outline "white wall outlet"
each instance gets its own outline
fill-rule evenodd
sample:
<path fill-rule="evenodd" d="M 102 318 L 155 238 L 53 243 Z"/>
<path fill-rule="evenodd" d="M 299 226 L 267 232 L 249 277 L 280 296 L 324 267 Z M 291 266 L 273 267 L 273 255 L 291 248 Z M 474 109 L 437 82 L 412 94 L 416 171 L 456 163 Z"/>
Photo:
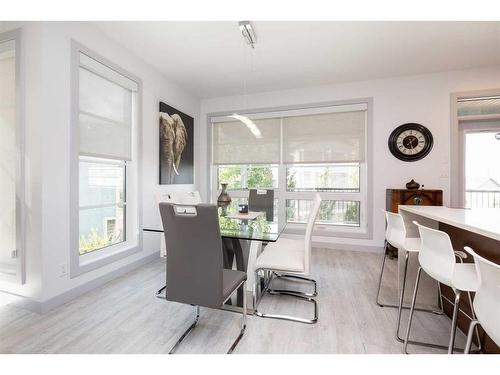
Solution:
<path fill-rule="evenodd" d="M 60 265 L 59 273 L 59 277 L 63 277 L 67 275 L 68 273 L 67 269 L 67 265 L 68 264 L 64 263 Z"/>

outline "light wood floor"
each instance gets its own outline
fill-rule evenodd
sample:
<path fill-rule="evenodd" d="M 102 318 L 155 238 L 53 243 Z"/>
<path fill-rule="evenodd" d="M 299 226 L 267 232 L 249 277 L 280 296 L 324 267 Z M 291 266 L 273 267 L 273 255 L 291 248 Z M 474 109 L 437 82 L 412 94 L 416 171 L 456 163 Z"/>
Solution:
<path fill-rule="evenodd" d="M 39 315 L 10 305 L 0 306 L 0 353 L 166 353 L 193 319 L 195 308 L 155 298 L 154 293 L 164 282 L 164 261 L 159 260 L 149 264 L 44 315 Z M 319 323 L 312 325 L 249 316 L 247 330 L 235 353 L 402 353 L 402 345 L 394 339 L 396 309 L 378 307 L 374 302 L 381 258 L 374 254 L 323 249 L 313 249 L 312 273 L 318 282 Z M 229 347 L 239 331 L 241 314 L 202 308 L 199 324 L 179 348 L 178 353 L 224 353 Z M 412 331 L 415 339 L 447 344 L 451 321 L 445 316 L 416 312 Z M 259 306 L 260 311 L 307 316 L 312 314 L 311 305 L 288 297 L 266 295 Z M 396 286 L 396 264 L 394 260 L 388 265 L 382 298 L 385 302 L 395 300 Z M 444 353 L 443 351 L 412 346 L 411 353 Z M 457 345 L 464 347 L 464 334 L 458 333 Z M 403 319 L 405 329 L 408 316 L 405 312 Z"/>

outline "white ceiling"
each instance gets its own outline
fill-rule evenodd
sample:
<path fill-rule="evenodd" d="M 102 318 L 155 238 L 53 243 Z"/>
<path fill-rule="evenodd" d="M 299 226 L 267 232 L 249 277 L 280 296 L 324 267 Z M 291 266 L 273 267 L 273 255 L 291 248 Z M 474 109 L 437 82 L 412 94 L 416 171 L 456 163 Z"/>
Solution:
<path fill-rule="evenodd" d="M 252 22 L 259 42 L 253 52 L 245 43 L 239 31 L 237 22 L 207 22 L 97 22 L 98 26 L 109 36 L 155 67 L 172 80 L 200 98 L 242 94 L 246 88 L 247 93 L 347 82 L 500 64 L 500 22 L 290 22 L 272 21 Z M 253 69 L 250 61 L 253 56 Z"/>

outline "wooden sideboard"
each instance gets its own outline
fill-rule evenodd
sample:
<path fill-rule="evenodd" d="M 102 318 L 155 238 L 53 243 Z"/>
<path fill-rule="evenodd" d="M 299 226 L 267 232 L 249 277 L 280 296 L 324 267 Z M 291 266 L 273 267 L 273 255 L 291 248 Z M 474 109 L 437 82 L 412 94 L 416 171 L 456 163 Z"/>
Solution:
<path fill-rule="evenodd" d="M 418 190 L 396 189 L 386 189 L 386 210 L 397 214 L 399 205 L 413 205 L 436 206 L 442 206 L 443 202 L 443 194 L 442 190 L 424 190 L 422 189 Z"/>

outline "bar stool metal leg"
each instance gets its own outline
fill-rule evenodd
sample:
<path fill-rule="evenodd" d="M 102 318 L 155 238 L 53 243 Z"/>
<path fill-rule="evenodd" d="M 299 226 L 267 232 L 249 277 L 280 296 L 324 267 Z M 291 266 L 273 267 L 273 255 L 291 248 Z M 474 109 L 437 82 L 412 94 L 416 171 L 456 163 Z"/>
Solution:
<path fill-rule="evenodd" d="M 450 337 L 450 343 L 448 349 L 448 354 L 453 354 L 453 351 L 456 334 L 457 322 L 459 308 L 460 302 L 460 297 L 461 293 L 459 290 L 455 291 L 455 298 L 453 314 L 452 319 L 452 325 Z"/>
<path fill-rule="evenodd" d="M 468 332 L 467 340 L 465 349 L 464 350 L 464 354 L 470 354 L 470 351 L 472 343 L 474 331 L 478 332 L 477 327 L 479 325 L 479 321 L 475 320 L 471 321 Z"/>
<path fill-rule="evenodd" d="M 460 348 L 454 348 L 455 337 L 457 322 L 458 311 L 464 312 L 459 308 L 460 294 L 461 292 L 457 290 L 455 295 L 454 310 L 452 321 L 452 325 L 450 337 L 450 344 L 447 346 L 435 344 L 409 340 L 409 338 L 413 316 L 415 310 L 415 305 L 422 269 L 423 268 L 419 267 L 417 273 L 414 291 L 410 311 L 408 324 L 406 334 L 404 341 L 404 353 L 409 354 L 407 350 L 408 344 L 416 345 L 435 348 L 442 349 L 447 349 L 448 353 L 452 353 L 454 349 L 462 351 Z"/>
<path fill-rule="evenodd" d="M 408 265 L 409 257 L 409 252 L 405 252 L 405 262 L 403 275 L 403 279 L 401 289 L 399 304 L 398 309 L 398 314 L 396 328 L 395 335 L 397 340 L 401 342 L 403 342 L 403 341 L 399 336 L 399 332 L 401 321 L 402 310 L 404 297 L 406 282 Z"/>
<path fill-rule="evenodd" d="M 406 283 L 407 274 L 409 259 L 409 252 L 405 252 L 405 262 L 403 274 L 403 279 L 400 296 L 398 310 L 398 314 L 395 334 L 396 340 L 400 342 L 404 342 L 404 339 L 399 336 L 401 321 L 402 310 L 409 307 L 403 307 L 404 296 Z M 436 311 L 435 310 L 423 309 L 416 308 L 413 310 L 417 311 L 430 312 L 437 315 L 441 315 L 444 313 L 442 299 L 441 290 L 438 282 L 438 299 L 440 307 L 440 310 Z M 420 344 L 414 341 L 413 344 Z M 419 343 L 422 344 L 427 344 L 425 343 Z"/>
<path fill-rule="evenodd" d="M 376 304 L 381 307 L 387 307 L 401 309 L 409 309 L 409 306 L 405 306 L 400 303 L 396 304 L 389 304 L 380 302 L 379 297 L 383 275 L 384 270 L 387 257 L 387 245 L 386 245 L 383 256 L 381 270 L 378 283 L 378 287 L 376 300 Z M 443 314 L 442 297 L 440 289 L 438 289 L 439 306 L 439 310 L 435 310 L 422 308 L 415 308 L 416 311 L 430 312 L 439 315 Z M 409 260 L 409 252 L 405 252 L 405 267 L 404 274 L 403 283 L 405 283 L 407 272 L 407 267 Z M 397 332 L 396 337 L 398 341 L 403 342 L 403 339 L 399 337 L 399 333 Z M 401 311 L 398 311 L 398 326 L 400 323 Z M 404 284 L 401 289 L 404 294 Z M 401 302 L 401 297 L 399 301 Z M 399 332 L 399 327 L 397 331 Z"/>
<path fill-rule="evenodd" d="M 409 314 L 409 319 L 405 338 L 404 343 L 404 354 L 408 354 L 407 348 L 409 339 L 410 332 L 413 316 L 418 289 L 422 268 L 420 267 L 419 266 L 417 273 L 414 291 L 412 299 L 412 301 Z"/>
<path fill-rule="evenodd" d="M 472 317 L 471 323 L 472 325 L 472 322 L 476 321 L 476 316 L 474 310 L 472 298 L 470 290 L 468 293 L 467 291 L 469 303 L 471 308 L 471 319 Z M 477 350 L 480 351 L 482 350 L 481 341 L 481 339 L 479 334 L 479 330 L 476 324 L 473 326 L 476 326 L 475 330 L 478 346 Z"/>
<path fill-rule="evenodd" d="M 385 305 L 379 302 L 379 298 L 381 287 L 382 280 L 387 256 L 388 243 L 385 239 L 384 246 L 384 250 L 382 258 L 382 262 L 381 269 L 378 282 L 378 286 L 376 298 L 376 304 L 381 307 L 384 307 Z"/>

